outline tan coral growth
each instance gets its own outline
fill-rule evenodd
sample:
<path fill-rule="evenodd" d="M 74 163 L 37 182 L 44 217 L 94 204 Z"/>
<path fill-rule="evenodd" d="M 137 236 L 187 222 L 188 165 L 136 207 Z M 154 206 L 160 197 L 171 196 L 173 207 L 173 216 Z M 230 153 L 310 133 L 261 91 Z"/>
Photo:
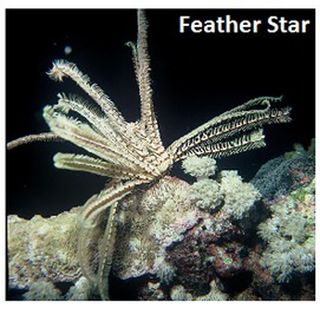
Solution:
<path fill-rule="evenodd" d="M 189 184 L 177 178 L 171 177 L 165 177 L 145 192 L 133 194 L 125 199 L 120 206 L 122 214 L 120 217 L 120 221 L 113 265 L 114 270 L 120 278 L 124 279 L 141 276 L 146 273 L 155 273 L 162 274 L 168 270 L 167 265 L 164 259 L 166 247 L 177 241 L 181 241 L 184 232 L 195 225 L 201 217 L 207 216 L 207 214 L 200 211 L 193 205 L 188 197 L 191 188 Z"/>
<path fill-rule="evenodd" d="M 76 208 L 68 212 L 64 212 L 56 216 L 48 218 L 44 218 L 39 215 L 34 216 L 31 220 L 26 220 L 14 215 L 8 216 L 8 257 L 9 279 L 9 287 L 22 288 L 27 288 L 33 283 L 40 279 L 45 278 L 50 281 L 55 282 L 63 282 L 76 279 L 80 274 L 80 267 L 77 258 L 78 220 L 78 212 Z"/>
<path fill-rule="evenodd" d="M 61 300 L 63 299 L 61 293 L 52 283 L 42 279 L 39 280 L 31 284 L 29 290 L 23 296 L 24 299 L 27 300 L 44 301 Z"/>

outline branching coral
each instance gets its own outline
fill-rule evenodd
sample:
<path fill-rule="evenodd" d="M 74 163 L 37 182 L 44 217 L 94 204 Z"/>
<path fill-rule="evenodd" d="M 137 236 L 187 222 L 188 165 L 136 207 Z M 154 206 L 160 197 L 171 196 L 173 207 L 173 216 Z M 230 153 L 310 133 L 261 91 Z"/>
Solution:
<path fill-rule="evenodd" d="M 242 217 L 247 215 L 250 209 L 256 201 L 260 199 L 261 196 L 257 189 L 250 183 L 244 183 L 241 178 L 236 171 L 221 171 L 221 192 L 224 196 L 224 205 L 223 210 L 227 213 L 234 219 L 241 219 Z"/>
<path fill-rule="evenodd" d="M 196 206 L 202 209 L 214 209 L 221 204 L 223 197 L 219 183 L 213 180 L 209 179 L 202 179 L 195 182 L 192 186 L 192 192 L 190 198 L 195 202 Z"/>
<path fill-rule="evenodd" d="M 182 167 L 185 172 L 186 173 L 197 178 L 197 182 L 192 185 L 192 189 L 190 197 L 194 202 L 196 206 L 202 209 L 214 209 L 221 203 L 222 197 L 220 190 L 220 185 L 215 181 L 209 178 L 215 174 L 217 168 L 215 159 L 208 157 L 202 157 L 192 156 L 185 159 L 182 163 Z"/>
<path fill-rule="evenodd" d="M 198 179 L 207 178 L 214 175 L 216 171 L 217 166 L 216 165 L 216 160 L 212 158 L 208 157 L 204 157 L 200 158 L 196 156 L 191 156 L 183 161 L 182 163 L 182 167 L 185 172 Z"/>
<path fill-rule="evenodd" d="M 272 217 L 259 225 L 259 235 L 268 245 L 266 250 L 263 254 L 261 260 L 261 264 L 265 267 L 269 269 L 276 280 L 281 283 L 289 281 L 294 273 L 304 273 L 312 271 L 315 266 L 315 237 L 314 233 L 315 227 L 314 204 L 315 203 L 314 188 L 314 180 L 310 185 L 305 188 L 301 188 L 297 191 L 292 192 L 289 196 L 285 197 L 274 203 L 271 207 Z M 297 196 L 303 195 L 303 199 Z"/>
<path fill-rule="evenodd" d="M 208 178 L 210 176 L 214 176 L 216 169 L 216 161 L 207 157 L 205 159 L 197 157 L 190 158 L 187 158 L 183 163 L 184 170 L 191 175 L 196 176 L 198 180 L 192 186 L 192 191 L 190 197 L 200 209 L 213 209 L 223 203 L 222 211 L 230 217 L 238 220 L 247 215 L 250 209 L 256 201 L 260 199 L 261 196 L 252 184 L 243 182 L 237 171 L 222 171 L 220 174 L 220 179 L 216 180 Z"/>

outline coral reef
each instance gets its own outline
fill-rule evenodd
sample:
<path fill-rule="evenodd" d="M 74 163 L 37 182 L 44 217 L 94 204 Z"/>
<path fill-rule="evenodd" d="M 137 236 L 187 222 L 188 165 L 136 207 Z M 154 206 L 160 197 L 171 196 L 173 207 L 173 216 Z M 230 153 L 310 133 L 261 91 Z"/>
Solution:
<path fill-rule="evenodd" d="M 93 294 L 91 285 L 87 278 L 86 278 L 82 276 L 79 280 L 77 280 L 75 284 L 69 290 L 66 295 L 66 299 L 69 300 L 89 300 L 92 296 Z"/>
<path fill-rule="evenodd" d="M 143 10 L 138 10 L 137 15 L 138 34 L 136 43 L 131 42 L 127 45 L 132 48 L 135 75 L 138 84 L 141 107 L 141 117 L 135 122 L 128 122 L 106 93 L 73 63 L 65 60 L 56 60 L 47 74 L 51 79 L 61 82 L 68 78 L 75 82 L 96 104 L 91 105 L 80 97 L 59 94 L 57 103 L 44 108 L 42 115 L 51 131 L 17 139 L 8 143 L 8 149 L 35 141 L 65 140 L 83 150 L 81 154 L 59 152 L 53 157 L 55 168 L 92 173 L 111 179 L 100 192 L 89 199 L 74 216 L 65 213 L 65 223 L 57 226 L 58 219 L 46 220 L 36 216 L 29 222 L 19 221 L 17 217 L 9 217 L 9 264 L 10 282 L 12 286 L 32 289 L 31 285 L 42 278 L 52 281 L 73 281 L 83 275 L 89 280 L 92 288 L 98 289 L 100 297 L 105 300 L 109 299 L 109 276 L 111 271 L 121 279 L 137 278 L 146 274 L 157 275 L 162 283 L 170 284 L 175 275 L 177 266 L 171 266 L 165 255 L 168 247 L 183 240 L 185 234 L 202 220 L 205 229 L 212 232 L 214 224 L 221 227 L 214 230 L 222 233 L 227 221 L 238 221 L 250 215 L 250 209 L 261 196 L 253 185 L 244 183 L 235 171 L 221 173 L 221 180 L 208 178 L 215 173 L 216 163 L 211 157 L 219 158 L 266 146 L 263 126 L 271 124 L 291 122 L 290 107 L 274 108 L 283 98 L 261 97 L 249 101 L 217 116 L 175 141 L 167 149 L 163 145 L 153 104 L 148 47 L 147 19 Z M 189 157 L 192 159 L 183 165 L 199 180 L 192 187 L 183 181 L 166 176 L 174 164 Z M 221 203 L 220 217 L 211 219 L 209 210 L 217 211 Z M 15 239 L 19 232 L 23 235 L 21 240 Z M 193 156 L 208 157 L 201 160 Z M 71 291 L 71 296 L 77 295 Z"/>
<path fill-rule="evenodd" d="M 80 268 L 77 258 L 77 244 L 79 224 L 78 221 L 79 209 L 75 208 L 71 210 L 49 218 L 44 218 L 39 215 L 34 216 L 30 221 L 26 220 L 14 215 L 8 216 L 8 240 L 7 238 L 8 251 L 9 288 L 15 288 L 24 289 L 42 279 L 53 282 L 67 282 L 75 279 L 81 275 Z"/>
<path fill-rule="evenodd" d="M 252 207 L 255 202 L 260 199 L 261 196 L 257 189 L 250 183 L 243 183 L 242 178 L 238 175 L 237 171 L 222 171 L 221 174 L 221 191 L 224 196 L 224 204 L 223 209 L 231 218 L 239 220 L 245 216 L 247 216 L 249 211 Z"/>
<path fill-rule="evenodd" d="M 207 178 L 196 181 L 192 186 L 192 189 L 190 197 L 197 207 L 201 209 L 214 209 L 222 203 L 223 197 L 220 186 L 217 182 Z"/>
<path fill-rule="evenodd" d="M 215 159 L 192 157 L 183 162 L 183 169 L 197 178 L 193 185 L 174 177 L 166 176 L 148 189 L 136 190 L 119 202 L 117 217 L 117 234 L 111 272 L 125 286 L 135 281 L 139 288 L 135 297 L 144 300 L 267 300 L 314 299 L 312 275 L 314 269 L 315 191 L 315 178 L 296 189 L 287 188 L 291 192 L 270 200 L 265 198 L 261 201 L 261 195 L 252 183 L 245 183 L 236 171 L 218 171 Z M 47 219 L 37 216 L 28 221 L 14 216 L 8 216 L 8 233 L 9 283 L 11 288 L 28 289 L 23 298 L 28 299 L 52 299 L 87 300 L 99 298 L 96 289 L 82 274 L 77 260 L 79 217 L 79 207 Z M 93 236 L 91 263 L 94 269 L 98 268 L 98 253 L 94 254 L 94 249 L 101 244 L 103 238 L 104 222 L 100 232 Z M 68 291 L 63 292 L 57 287 L 60 282 L 69 283 Z M 299 281 L 294 290 L 286 284 Z M 45 292 L 38 291 L 42 287 Z"/>
<path fill-rule="evenodd" d="M 191 156 L 183 161 L 182 164 L 182 168 L 185 172 L 198 179 L 207 178 L 214 175 L 217 169 L 216 160 L 209 157 L 204 157 L 200 158 L 196 156 Z"/>
<path fill-rule="evenodd" d="M 240 219 L 248 214 L 248 212 L 256 201 L 260 199 L 260 194 L 254 186 L 250 183 L 244 183 L 237 171 L 221 171 L 218 178 L 215 180 L 208 178 L 214 176 L 216 171 L 216 161 L 207 157 L 201 158 L 195 156 L 185 160 L 182 165 L 185 172 L 197 178 L 197 181 L 192 185 L 191 198 L 200 209 L 213 209 L 223 202 L 223 207 L 222 212 L 230 216 L 231 219 Z"/>
<path fill-rule="evenodd" d="M 190 300 L 199 301 L 223 301 L 228 300 L 228 295 L 220 291 L 217 286 L 214 280 L 210 282 L 210 292 L 207 294 L 199 297 L 195 297 L 191 294 L 187 292 L 186 291 L 182 285 L 179 285 L 175 286 L 171 289 L 170 296 L 172 300 L 177 301 L 192 301 Z"/>
<path fill-rule="evenodd" d="M 37 301 L 42 300 L 42 301 L 55 300 L 62 300 L 63 298 L 60 291 L 56 288 L 55 287 L 52 283 L 45 280 L 37 280 L 30 285 L 29 290 L 23 296 L 25 300 L 33 300 Z"/>
<path fill-rule="evenodd" d="M 140 300 L 164 300 L 166 299 L 166 295 L 165 294 L 161 288 L 161 286 L 160 282 L 148 282 L 146 286 L 142 288 L 139 297 Z"/>
<path fill-rule="evenodd" d="M 223 209 L 216 213 L 217 220 L 207 211 L 203 211 L 196 206 L 199 201 L 209 199 L 205 189 L 202 194 L 198 191 L 198 202 L 193 198 L 195 190 L 193 186 L 200 182 L 209 181 L 218 187 L 221 201 L 226 200 L 225 205 L 230 205 L 225 188 L 227 181 L 224 185 L 208 178 L 202 178 L 192 185 L 176 178 L 166 176 L 146 191 L 139 190 L 122 200 L 119 205 L 118 229 L 113 262 L 113 274 L 122 279 L 129 279 L 139 277 L 147 274 L 157 276 L 161 284 L 166 285 L 172 282 L 177 272 L 176 266 L 172 262 L 172 256 L 166 254 L 169 247 L 180 243 L 193 228 L 200 225 L 216 233 L 225 232 L 228 227 L 227 218 L 232 217 L 231 210 L 223 211 Z M 8 217 L 9 235 L 8 240 L 10 287 L 27 288 L 39 279 L 46 279 L 52 283 L 69 281 L 75 283 L 81 274 L 77 259 L 77 243 L 79 223 L 79 209 L 75 208 L 69 212 L 64 212 L 58 216 L 45 219 L 37 215 L 29 221 L 13 216 Z M 204 160 L 197 158 L 201 166 L 207 164 L 209 168 L 200 167 L 205 171 L 202 175 L 198 172 L 198 178 L 214 174 L 214 171 L 209 172 L 207 168 L 215 169 L 215 160 Z M 78 281 L 66 297 L 75 299 L 88 297 L 90 293 L 74 293 L 83 280 Z M 240 192 L 241 185 L 247 185 L 233 172 L 227 176 L 234 177 L 240 186 L 233 193 Z M 97 266 L 97 258 L 90 263 Z M 208 276 L 203 283 L 210 284 Z M 94 242 L 98 245 L 101 241 L 101 237 Z M 88 288 L 83 292 L 91 292 Z M 257 196 L 254 190 L 252 195 Z M 17 238 L 17 234 L 23 237 Z M 251 195 L 250 200 L 254 200 Z M 184 257 L 188 257 L 187 252 Z M 31 269 L 23 270 L 27 267 Z"/>
<path fill-rule="evenodd" d="M 119 224 L 114 256 L 113 269 L 117 276 L 123 279 L 142 276 L 147 273 L 152 274 L 156 274 L 165 282 L 174 275 L 174 270 L 168 264 L 165 259 L 165 249 L 173 243 L 181 241 L 185 232 L 197 224 L 198 220 L 208 215 L 202 212 L 192 203 L 188 197 L 191 188 L 190 185 L 183 181 L 172 177 L 165 177 L 152 187 L 146 192 L 141 191 L 131 195 L 124 199 L 119 206 L 121 217 Z"/>
<path fill-rule="evenodd" d="M 281 283 L 289 281 L 294 273 L 304 273 L 313 271 L 315 266 L 315 216 L 314 212 L 315 206 L 315 179 L 307 186 L 294 191 L 289 195 L 281 198 L 273 202 L 271 206 L 272 216 L 258 226 L 258 235 L 267 243 L 267 247 L 262 256 L 261 261 L 262 266 L 268 268 L 277 281 Z"/>
<path fill-rule="evenodd" d="M 113 272 L 122 279 L 137 277 L 146 274 L 156 274 L 165 283 L 171 280 L 174 275 L 174 268 L 165 259 L 165 250 L 167 246 L 182 239 L 185 231 L 195 225 L 201 217 L 208 215 L 196 208 L 187 197 L 191 186 L 185 182 L 173 177 L 166 177 L 146 192 L 141 190 L 129 196 L 120 203 L 118 221 L 118 236 L 114 255 Z M 30 221 L 22 219 L 14 215 L 8 218 L 9 287 L 14 288 L 29 288 L 31 284 L 40 279 L 44 278 L 53 283 L 60 282 L 74 282 L 82 275 L 77 258 L 77 246 L 79 223 L 79 208 L 75 209 L 47 219 L 37 216 L 33 217 Z M 96 241 L 96 245 L 101 242 L 101 236 Z M 96 259 L 91 264 L 97 265 Z"/>
<path fill-rule="evenodd" d="M 315 174 L 315 143 L 313 138 L 310 145 L 306 151 L 301 144 L 294 144 L 294 151 L 287 152 L 283 155 L 269 161 L 261 167 L 254 177 L 251 182 L 259 191 L 265 199 L 270 200 L 282 195 L 286 195 L 292 191 L 311 182 Z"/>

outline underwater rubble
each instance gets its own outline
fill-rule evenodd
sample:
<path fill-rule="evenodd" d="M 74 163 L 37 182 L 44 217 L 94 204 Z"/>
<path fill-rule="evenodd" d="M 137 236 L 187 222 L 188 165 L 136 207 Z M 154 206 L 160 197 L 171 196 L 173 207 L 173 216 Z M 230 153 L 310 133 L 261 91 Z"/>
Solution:
<path fill-rule="evenodd" d="M 295 145 L 294 150 L 266 163 L 249 183 L 243 181 L 236 170 L 218 170 L 215 159 L 192 157 L 186 159 L 181 166 L 185 172 L 194 177 L 194 183 L 190 184 L 175 177 L 166 176 L 148 190 L 138 190 L 120 202 L 117 237 L 110 279 L 110 298 L 120 300 L 196 300 L 200 301 L 241 300 L 315 300 L 315 164 L 314 141 L 306 151 L 301 145 Z M 79 208 L 74 209 L 46 219 L 37 214 L 29 221 L 14 215 L 8 216 L 8 299 L 43 300 L 99 300 L 96 290 L 82 274 L 77 258 L 77 239 Z M 98 247 L 103 234 L 103 226 L 94 238 Z M 97 257 L 93 250 L 91 259 L 93 265 L 97 264 Z"/>

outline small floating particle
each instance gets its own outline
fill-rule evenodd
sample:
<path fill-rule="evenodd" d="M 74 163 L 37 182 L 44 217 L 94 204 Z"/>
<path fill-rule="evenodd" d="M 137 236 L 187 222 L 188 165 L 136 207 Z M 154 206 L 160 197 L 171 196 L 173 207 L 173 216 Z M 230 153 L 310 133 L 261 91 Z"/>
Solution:
<path fill-rule="evenodd" d="M 67 45 L 66 47 L 65 45 L 64 51 L 65 55 L 69 55 L 72 51 L 72 47 Z"/>

